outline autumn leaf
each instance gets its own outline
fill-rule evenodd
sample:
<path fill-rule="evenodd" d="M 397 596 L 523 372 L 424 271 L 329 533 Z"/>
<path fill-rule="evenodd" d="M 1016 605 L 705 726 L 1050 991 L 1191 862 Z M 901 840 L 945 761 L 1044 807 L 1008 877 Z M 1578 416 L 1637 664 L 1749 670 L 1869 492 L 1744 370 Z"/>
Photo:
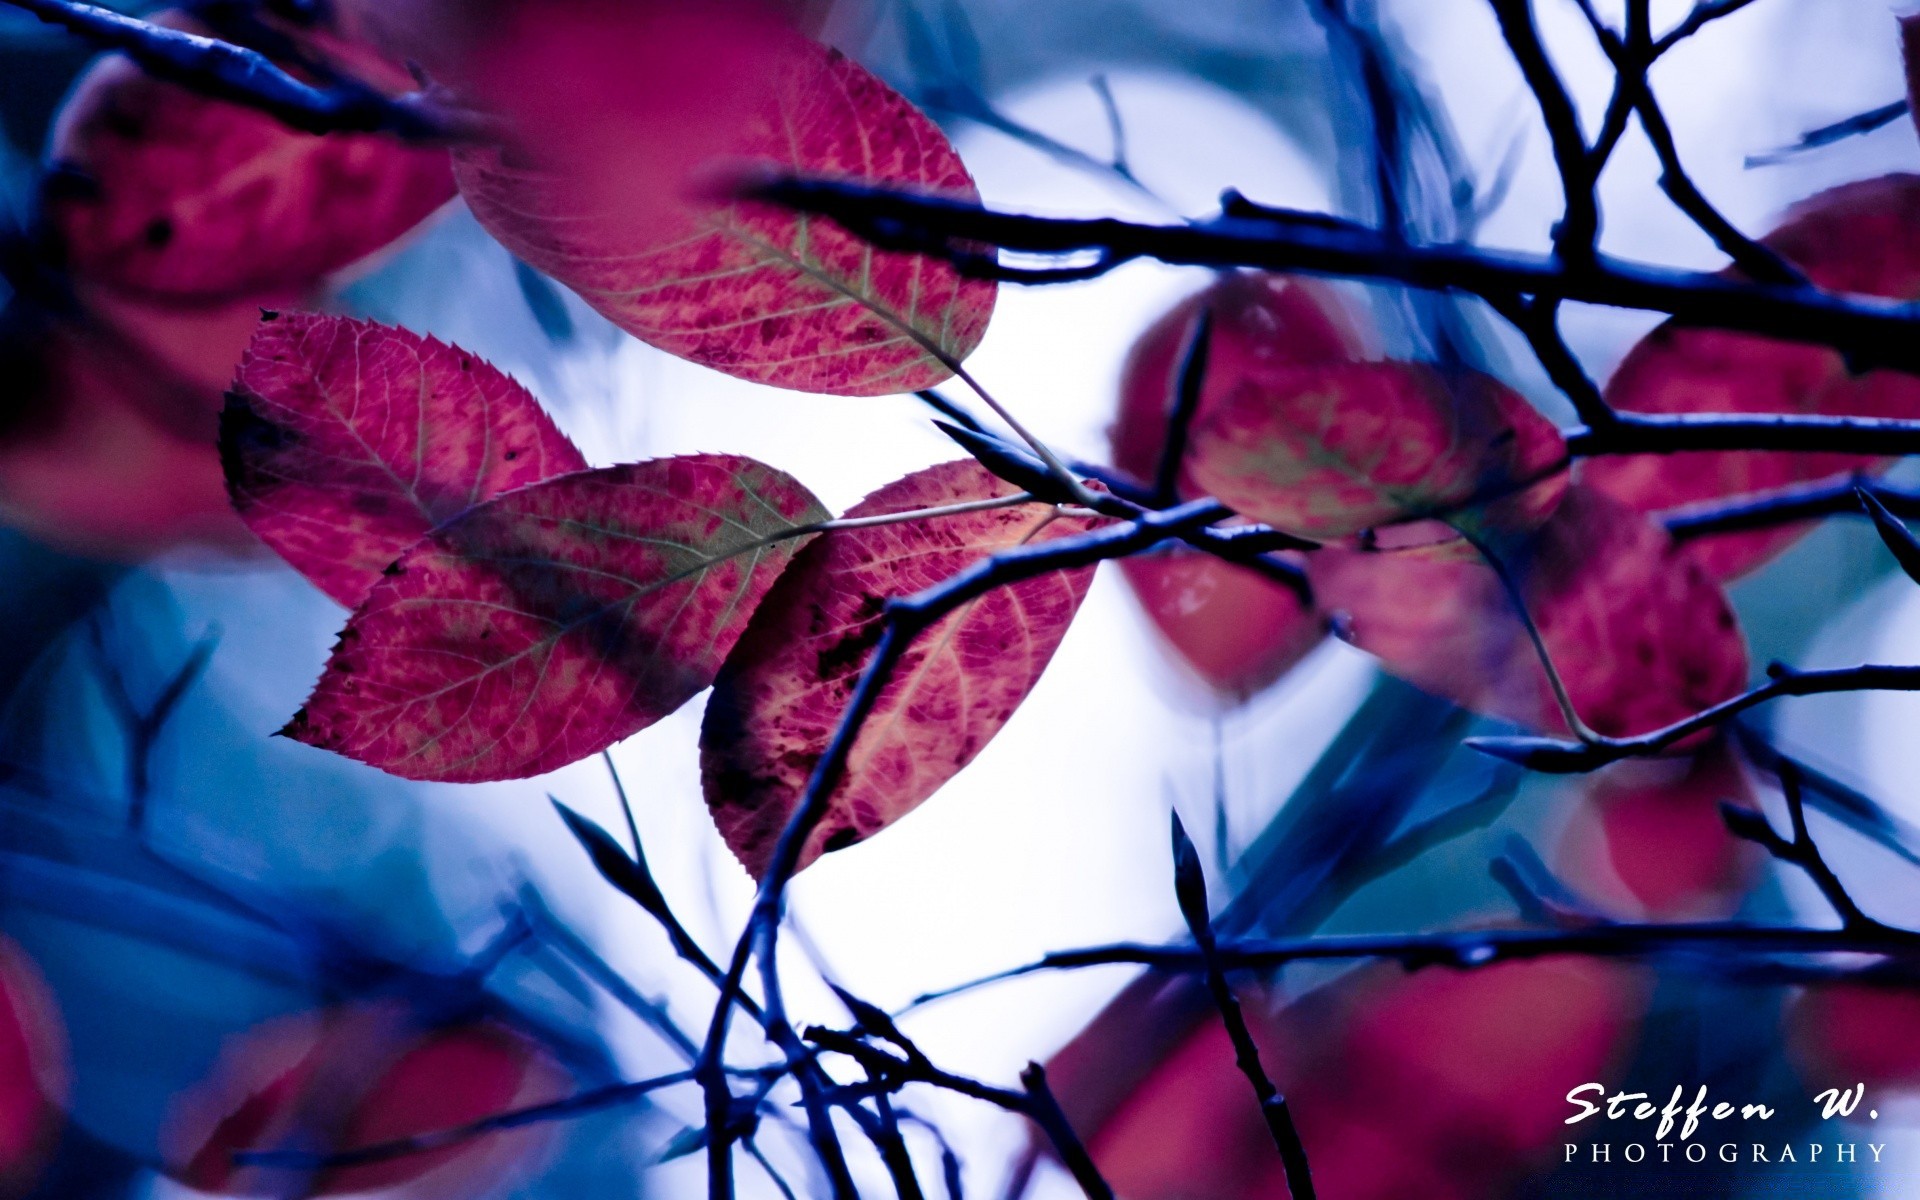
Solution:
<path fill-rule="evenodd" d="M 1733 835 L 1722 816 L 1722 804 L 1757 808 L 1754 786 L 1738 748 L 1722 736 L 1680 760 L 1629 761 L 1611 765 L 1584 781 L 1584 794 L 1560 838 L 1556 856 L 1563 875 L 1584 895 L 1611 901 L 1623 912 L 1667 921 L 1721 919 L 1733 916 L 1766 855 L 1758 847 Z"/>
<path fill-rule="evenodd" d="M 804 540 L 801 528 L 827 517 L 812 495 L 787 475 L 738 455 L 691 455 L 567 475 L 494 497 L 433 531 L 394 562 L 349 621 L 314 693 L 283 733 L 408 778 L 474 782 L 540 774 L 599 751 L 671 712 L 710 684 L 759 601 Z"/>
<path fill-rule="evenodd" d="M 1505 547 L 1502 557 L 1569 692 L 1576 712 L 1592 729 L 1609 736 L 1632 736 L 1665 726 L 1738 693 L 1746 685 L 1747 649 L 1732 610 L 1718 584 L 1657 527 L 1603 495 L 1573 486 L 1555 516 L 1526 543 Z M 1380 658 L 1385 670 L 1464 706 L 1546 732 L 1566 732 L 1546 674 L 1497 574 L 1482 561 L 1326 548 L 1309 556 L 1309 575 L 1321 607 L 1341 619 L 1353 643 Z"/>
<path fill-rule="evenodd" d="M 1529 528 L 1550 515 L 1564 488 L 1564 445 L 1556 429 L 1510 388 L 1478 372 L 1399 362 L 1338 362 L 1271 369 L 1202 404 L 1191 429 L 1191 474 L 1195 485 L 1249 517 L 1302 536 L 1331 541 L 1380 527 L 1436 519 L 1461 530 Z"/>
<path fill-rule="evenodd" d="M 1180 661 L 1217 692 L 1230 699 L 1245 699 L 1281 678 L 1323 639 L 1326 624 L 1295 590 L 1255 572 L 1201 552 L 1173 547 L 1121 560 L 1120 567 L 1146 616 Z"/>
<path fill-rule="evenodd" d="M 207 365 L 217 360 L 224 375 L 240 352 L 253 317 L 237 323 L 227 311 L 218 308 L 166 314 L 131 312 L 35 324 L 21 316 L 0 335 L 0 368 L 9 382 L 0 411 L 0 522 L 65 551 L 128 561 L 187 542 L 239 550 L 250 541 L 224 497 L 212 428 L 220 389 L 205 382 Z"/>
<path fill-rule="evenodd" d="M 221 456 L 233 505 L 253 532 L 330 596 L 350 608 L 360 604 L 385 567 L 434 527 L 496 494 L 588 466 L 526 389 L 479 358 L 434 339 L 372 322 L 308 313 L 267 313 L 240 364 L 221 424 Z"/>
<path fill-rule="evenodd" d="M 802 552 L 765 601 L 720 674 L 702 729 L 702 762 L 706 799 L 721 834 L 751 874 L 760 874 L 837 725 L 883 627 L 885 601 L 932 587 L 992 553 L 1086 530 L 1084 520 L 1055 518 L 1049 506 L 1021 505 L 827 533 Z M 1091 581 L 1091 567 L 1047 575 L 993 591 L 920 633 L 901 660 L 851 749 L 846 775 L 800 858 L 802 868 L 823 853 L 862 841 L 918 806 L 976 756 L 1030 692 L 1063 637 Z M 879 490 L 846 513 L 858 518 L 971 501 L 1016 492 L 971 459 L 920 470 Z"/>
<path fill-rule="evenodd" d="M 0 935 L 0 1196 L 29 1196 L 58 1143 L 65 1116 L 70 1079 L 66 1033 L 56 1000 L 29 956 L 12 940 Z"/>
<path fill-rule="evenodd" d="M 1316 281 L 1263 273 L 1235 272 L 1181 302 L 1151 326 L 1130 351 L 1122 372 L 1119 410 L 1109 432 L 1113 464 L 1145 484 L 1155 482 L 1188 348 L 1204 310 L 1209 317 L 1199 403 L 1214 403 L 1274 371 L 1303 364 L 1351 361 L 1365 353 L 1358 322 L 1331 287 Z M 1120 561 L 1120 568 L 1147 617 L 1177 658 L 1218 693 L 1238 700 L 1257 692 L 1287 673 L 1319 641 L 1325 627 L 1295 589 L 1214 557 L 1173 547 Z M 1197 490 L 1183 479 L 1181 491 L 1191 496 Z"/>
<path fill-rule="evenodd" d="M 1504 963 L 1468 971 L 1407 971 L 1386 963 L 1359 968 L 1291 1003 L 1275 992 L 1243 987 L 1239 995 L 1263 1064 L 1285 1095 L 1306 1148 L 1317 1193 L 1346 1200 L 1476 1200 L 1500 1194 L 1560 1149 L 1567 1080 L 1603 1077 L 1628 1051 L 1648 993 L 1638 968 L 1589 959 Z M 1269 1200 L 1287 1195 L 1282 1164 L 1218 1015 L 1195 980 L 1157 980 L 1127 989 L 1047 1065 L 1061 1104 L 1116 1193 L 1141 1200 Z"/>
<path fill-rule="evenodd" d="M 482 224 L 515 254 L 565 284 L 628 332 L 668 352 L 748 380 L 801 390 L 848 395 L 879 395 L 930 387 L 951 375 L 943 359 L 960 360 L 978 346 L 993 308 L 993 283 L 962 279 L 952 267 L 917 255 L 880 251 L 828 222 L 748 202 L 675 205 L 664 219 L 657 204 L 622 205 L 619 192 L 590 176 L 597 169 L 627 180 L 628 171 L 590 158 L 587 168 L 539 156 L 540 129 L 528 129 L 518 148 L 470 147 L 455 156 L 459 186 Z M 704 149 L 704 157 L 972 198 L 978 193 L 951 145 L 927 118 L 863 68 L 836 52 L 787 34 L 761 64 L 762 95 L 738 133 Z M 658 188 L 658 180 L 634 179 L 632 187 Z"/>
<path fill-rule="evenodd" d="M 286 1169 L 236 1164 L 238 1153 L 301 1148 L 344 1151 L 449 1129 L 505 1110 L 558 1099 L 565 1092 L 566 1073 L 541 1046 L 506 1025 L 473 1019 L 424 1030 L 418 1018 L 392 1005 L 373 1004 L 281 1018 L 246 1031 L 230 1041 L 211 1077 L 179 1098 L 165 1135 L 168 1174 L 199 1191 L 229 1195 L 260 1194 Z M 323 1169 L 308 1178 L 308 1195 L 366 1195 L 404 1187 L 406 1195 L 424 1200 L 466 1200 L 491 1193 L 537 1143 L 523 1131 L 366 1163 Z"/>
<path fill-rule="evenodd" d="M 1920 379 L 1887 369 L 1855 375 L 1835 350 L 1720 330 L 1690 328 L 1670 321 L 1657 328 L 1633 348 L 1607 383 L 1606 397 L 1618 410 L 1643 413 L 1768 413 L 1920 419 Z M 1765 242 L 1821 287 L 1838 292 L 1902 299 L 1920 298 L 1920 176 L 1893 175 L 1837 187 L 1803 202 Z M 1653 455 L 1601 456 L 1582 462 L 1580 479 L 1642 513 L 1659 512 L 1886 466 L 1891 459 L 1832 453 L 1719 451 Z M 1694 541 L 1690 552 L 1719 580 L 1735 579 L 1768 561 L 1813 527 L 1804 523 L 1711 536 Z"/>
<path fill-rule="evenodd" d="M 446 150 L 408 146 L 380 135 L 309 135 L 290 130 L 269 116 L 153 79 L 124 58 L 107 58 L 83 78 L 57 120 L 42 202 L 42 218 L 66 266 L 78 276 L 148 297 L 200 301 L 229 299 L 304 287 L 391 244 L 452 198 L 454 191 Z"/>
<path fill-rule="evenodd" d="M 1349 362 L 1365 357 L 1367 340 L 1357 318 L 1330 285 L 1309 279 L 1254 272 L 1236 272 L 1225 275 L 1204 290 L 1184 300 L 1150 326 L 1130 350 L 1122 371 L 1119 409 L 1110 436 L 1113 464 L 1145 484 L 1155 482 L 1184 354 L 1203 308 L 1211 316 L 1200 405 L 1216 408 L 1236 391 L 1261 388 L 1266 375 L 1304 365 Z"/>
<path fill-rule="evenodd" d="M 1868 982 L 1821 983 L 1806 988 L 1786 1009 L 1782 1021 L 1791 1059 L 1803 1080 L 1818 1089 L 1864 1082 L 1870 1090 L 1911 1092 L 1920 1087 L 1920 1046 L 1910 1032 L 1920 1025 L 1920 987 Z"/>

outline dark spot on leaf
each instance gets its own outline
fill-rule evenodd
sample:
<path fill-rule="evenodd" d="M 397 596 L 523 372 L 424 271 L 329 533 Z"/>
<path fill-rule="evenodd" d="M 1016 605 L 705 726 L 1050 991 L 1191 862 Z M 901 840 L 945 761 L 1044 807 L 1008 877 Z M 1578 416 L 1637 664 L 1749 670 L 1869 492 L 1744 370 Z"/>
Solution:
<path fill-rule="evenodd" d="M 139 138 L 144 130 L 143 123 L 133 114 L 120 107 L 111 107 L 102 114 L 102 122 L 106 129 L 117 136 L 131 140 Z"/>
<path fill-rule="evenodd" d="M 173 240 L 174 228 L 171 222 L 165 218 L 154 218 L 143 230 L 143 241 L 150 247 L 156 249 L 164 248 Z"/>
<path fill-rule="evenodd" d="M 832 852 L 844 849 L 858 843 L 862 839 L 855 829 L 847 828 L 841 828 L 828 836 L 823 844 L 823 852 Z"/>
<path fill-rule="evenodd" d="M 103 192 L 99 180 L 69 161 L 55 161 L 47 167 L 41 183 L 42 198 L 51 201 L 98 201 Z"/>

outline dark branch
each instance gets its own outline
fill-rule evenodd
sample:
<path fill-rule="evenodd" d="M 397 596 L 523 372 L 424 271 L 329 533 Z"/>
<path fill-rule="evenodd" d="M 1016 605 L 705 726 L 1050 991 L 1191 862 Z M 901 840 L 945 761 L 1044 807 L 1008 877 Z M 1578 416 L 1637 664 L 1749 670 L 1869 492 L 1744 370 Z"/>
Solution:
<path fill-rule="evenodd" d="M 1660 186 L 1676 206 L 1696 224 L 1748 277 L 1764 282 L 1794 286 L 1807 284 L 1805 276 L 1766 246 L 1745 236 L 1704 195 L 1684 168 L 1669 125 L 1649 83 L 1648 74 L 1653 58 L 1648 16 L 1649 0 L 1628 0 L 1628 36 L 1624 41 L 1603 24 L 1595 22 L 1595 34 L 1615 69 L 1620 86 L 1637 114 L 1661 167 Z"/>
<path fill-rule="evenodd" d="M 1569 774 L 1590 772 L 1620 759 L 1655 755 L 1760 704 L 1782 697 L 1871 690 L 1920 691 L 1920 666 L 1863 665 L 1859 667 L 1798 672 L 1779 668 L 1771 681 L 1661 729 L 1631 738 L 1597 738 L 1583 743 L 1538 737 L 1482 737 L 1466 739 L 1467 746 L 1542 773 Z"/>
<path fill-rule="evenodd" d="M 1861 474 L 1826 481 L 1803 484 L 1672 510 L 1661 518 L 1671 536 L 1680 540 L 1769 528 L 1804 520 L 1839 515 L 1862 516 L 1855 489 L 1872 482 L 1876 496 L 1895 516 L 1920 517 L 1920 492 L 1890 487 Z"/>
<path fill-rule="evenodd" d="M 1584 264 L 1595 257 L 1601 217 L 1595 192 L 1597 174 L 1581 129 L 1577 110 L 1541 40 L 1532 14 L 1532 0 L 1489 0 L 1509 49 L 1541 111 L 1563 187 L 1565 211 L 1555 230 L 1556 255 L 1566 262 Z"/>
<path fill-rule="evenodd" d="M 1695 325 L 1730 329 L 1838 349 L 1860 363 L 1920 372 L 1920 305 L 1675 270 L 1598 256 L 1591 264 L 1563 264 L 1550 258 L 1452 245 L 1407 245 L 1342 222 L 1278 222 L 1228 216 L 1178 225 L 1145 224 L 1110 218 L 1050 218 L 992 210 L 975 203 L 828 180 L 779 178 L 762 180 L 748 190 L 753 198 L 825 216 L 883 247 L 955 259 L 966 242 L 1046 257 L 1108 252 L 1120 259 L 1151 258 L 1176 265 L 1254 268 L 1397 282 L 1425 289 L 1471 294 L 1493 301 L 1521 295 L 1664 313 Z"/>
<path fill-rule="evenodd" d="M 485 136 L 489 126 L 480 116 L 453 106 L 425 91 L 391 99 L 363 84 L 343 80 L 321 88 L 303 82 L 254 51 L 216 39 L 152 24 L 94 5 L 67 0 L 0 0 L 66 29 L 102 48 L 124 52 L 150 74 L 208 96 L 258 109 L 293 128 L 309 133 L 382 132 L 410 139 L 448 141 Z"/>
<path fill-rule="evenodd" d="M 1791 838 L 1780 837 L 1762 813 L 1729 804 L 1722 804 L 1722 815 L 1730 831 L 1765 848 L 1775 858 L 1799 867 L 1816 885 L 1842 922 L 1842 930 L 1877 936 L 1894 930 L 1863 913 L 1820 851 L 1808 828 L 1801 774 L 1791 762 L 1783 759 L 1774 764 L 1789 815 Z"/>
<path fill-rule="evenodd" d="M 1203 306 L 1189 334 L 1173 384 L 1173 401 L 1167 418 L 1165 436 L 1154 482 L 1154 497 L 1158 507 L 1169 507 L 1178 502 L 1179 479 L 1185 458 L 1191 424 L 1199 406 L 1205 384 L 1214 318 L 1211 307 Z"/>
<path fill-rule="evenodd" d="M 1051 1090 L 1044 1070 L 1038 1062 L 1031 1062 L 1020 1076 L 1027 1095 L 1029 1114 L 1045 1130 L 1060 1156 L 1061 1160 L 1089 1200 L 1113 1200 L 1114 1193 L 1101 1175 L 1090 1154 L 1075 1132 Z"/>
<path fill-rule="evenodd" d="M 1437 967 L 1467 970 L 1508 962 L 1572 956 L 1657 961 L 1698 958 L 1714 962 L 1730 951 L 1792 959 L 1836 955 L 1870 955 L 1920 967 L 1920 933 L 1890 928 L 1867 931 L 1721 923 L 1601 924 L 1575 928 L 1474 930 L 1402 935 L 1355 935 L 1222 941 L 1216 950 L 1224 969 L 1268 971 L 1299 962 L 1392 961 L 1410 970 Z M 920 996 L 913 1003 L 916 1007 L 1000 982 L 1039 973 L 1127 964 L 1165 972 L 1204 974 L 1205 959 L 1195 947 L 1116 943 L 1050 953 L 1031 963 Z M 1795 978 L 1790 971 L 1776 977 Z"/>
<path fill-rule="evenodd" d="M 1706 451 L 1755 450 L 1813 453 L 1841 453 L 1886 456 L 1920 453 L 1920 421 L 1856 417 L 1696 413 L 1651 416 L 1620 412 L 1605 428 L 1576 428 L 1565 432 L 1569 453 L 1577 457 L 1628 454 L 1659 454 Z"/>
<path fill-rule="evenodd" d="M 1851 137 L 1873 132 L 1906 116 L 1910 109 L 1909 102 L 1903 99 L 1806 132 L 1794 143 L 1763 154 L 1749 156 L 1744 163 L 1749 168 L 1781 163 L 1800 153 L 1828 146 Z"/>
<path fill-rule="evenodd" d="M 1238 999 L 1230 987 L 1220 964 L 1200 857 L 1175 811 L 1170 818 L 1176 894 L 1180 910 L 1203 960 L 1208 989 L 1234 1047 L 1236 1064 L 1252 1087 L 1271 1136 L 1280 1155 L 1291 1200 L 1312 1200 L 1315 1194 L 1307 1155 L 1286 1101 L 1265 1070 Z"/>

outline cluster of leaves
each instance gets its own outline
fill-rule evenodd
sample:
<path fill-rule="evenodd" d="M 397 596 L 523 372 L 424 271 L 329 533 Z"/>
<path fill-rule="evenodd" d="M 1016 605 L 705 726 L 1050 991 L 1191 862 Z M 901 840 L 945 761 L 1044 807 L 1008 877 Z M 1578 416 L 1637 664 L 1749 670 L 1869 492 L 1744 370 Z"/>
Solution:
<path fill-rule="evenodd" d="M 401 330 L 311 314 L 269 312 L 243 358 L 222 423 L 222 457 L 235 506 L 253 532 L 354 613 L 314 694 L 284 732 L 410 778 L 469 781 L 533 776 L 605 749 L 714 686 L 703 742 L 708 799 L 727 842 L 757 874 L 832 732 L 893 598 L 933 585 L 992 552 L 1085 530 L 965 459 L 919 472 L 878 491 L 837 521 L 791 476 L 738 455 L 695 455 L 592 470 L 523 388 L 468 353 Z M 595 190 L 493 145 L 455 152 L 460 189 L 485 224 L 525 258 L 567 282 L 624 328 L 669 351 L 758 382 L 850 396 L 915 389 L 944 379 L 983 334 L 995 289 L 922 259 L 877 251 L 822 222 L 721 201 L 652 221 L 574 207 Z M 1084 571 L 1033 581 L 981 599 L 927 635 L 894 678 L 807 857 L 860 840 L 916 805 L 976 754 L 1028 692 L 1075 613 L 1089 580 Z M 974 193 L 958 158 L 931 123 L 856 64 L 813 43 L 794 42 L 740 148 L 751 162 Z"/>
<path fill-rule="evenodd" d="M 496 136 L 432 149 L 363 133 L 312 136 L 108 63 L 78 88 L 58 131 L 41 214 L 49 248 L 74 282 L 70 319 L 38 351 L 51 421 L 27 439 L 45 473 L 10 472 L 9 513 L 69 523 L 83 500 L 137 521 L 79 528 L 104 545 L 178 534 L 181 515 L 75 491 L 103 475 L 100 431 L 101 413 L 131 413 L 148 429 L 158 348 L 192 352 L 165 375 L 178 444 L 211 443 L 210 377 L 240 359 L 218 421 L 219 466 L 234 509 L 251 532 L 352 613 L 314 692 L 283 733 L 408 778 L 465 781 L 530 777 L 601 751 L 710 691 L 701 743 L 706 802 L 727 845 L 759 877 L 827 761 L 828 792 L 789 871 L 874 834 L 921 803 L 979 753 L 1033 688 L 1085 598 L 1096 557 L 1122 555 L 1126 575 L 1172 648 L 1223 697 L 1242 699 L 1281 678 L 1331 629 L 1419 687 L 1530 729 L 1593 740 L 1651 734 L 1740 694 L 1749 677 L 1746 646 L 1723 585 L 1778 555 L 1806 527 L 1767 525 L 1677 543 L 1670 514 L 1884 468 L 1881 456 L 1742 451 L 1576 458 L 1569 438 L 1505 383 L 1457 364 L 1383 359 L 1365 322 L 1335 288 L 1282 275 L 1228 271 L 1145 333 L 1126 368 L 1106 484 L 1125 493 L 1138 543 L 973 594 L 898 646 L 875 693 L 859 699 L 895 614 L 1000 554 L 1124 532 L 1109 501 L 1034 443 L 1050 474 L 1028 475 L 1010 446 L 976 433 L 962 442 L 978 455 L 911 473 L 834 518 L 797 479 L 744 456 L 706 453 L 593 469 L 524 388 L 468 351 L 397 328 L 302 310 L 332 275 L 397 240 L 457 192 L 500 243 L 660 350 L 760 384 L 857 398 L 915 391 L 946 381 L 984 337 L 996 294 L 981 261 L 879 248 L 834 223 L 742 197 L 741 178 L 764 171 L 977 200 L 968 172 L 936 126 L 874 76 L 751 4 L 727 12 L 728 52 L 694 82 L 675 74 L 714 28 L 668 5 L 622 22 L 583 2 L 457 39 L 453 56 L 385 27 L 363 44 L 287 31 L 302 73 L 346 72 L 403 90 L 390 56 L 427 62 Z M 1642 980 L 1606 966 L 1523 964 L 1455 978 L 1358 972 L 1267 1030 L 1285 1087 L 1311 1099 L 1301 1124 L 1345 1191 L 1386 1195 L 1492 1188 L 1547 1141 L 1542 1098 L 1511 1101 L 1537 1055 L 1595 1076 L 1626 1042 Z M 1814 347 L 1671 322 L 1643 339 L 1604 388 L 1610 409 L 1629 414 L 1775 413 L 1920 418 L 1914 379 Z M 1651 782 L 1614 777 L 1594 790 L 1602 854 L 1648 913 L 1719 915 L 1752 862 L 1720 824 L 1720 801 L 1752 798 L 1735 750 L 1703 736 L 1679 744 L 1694 758 Z M 309 1038 L 185 1145 L 189 1182 L 226 1184 L 232 1148 L 259 1144 L 294 1116 L 285 1104 L 372 1037 L 397 1054 L 372 1096 L 411 1096 L 414 1057 L 481 1064 L 451 1122 L 530 1097 L 531 1057 L 478 1028 L 393 1041 L 378 1014 L 354 1014 L 340 1037 Z M 1894 175 L 1814 196 L 1760 248 L 1828 292 L 1920 299 L 1920 180 Z M 1297 1162 L 1129 1158 L 1187 1106 L 1189 1057 L 1217 1076 L 1230 1056 L 1207 1032 L 1172 1050 L 1161 1079 L 1088 1119 L 1102 1160 L 1131 1193 L 1168 1194 L 1217 1169 L 1212 1195 L 1258 1194 Z M 1371 1109 L 1413 1079 L 1492 1089 L 1461 1123 Z M 1539 987 L 1565 1022 L 1524 1032 L 1473 1020 L 1489 995 Z M 1808 1011 L 1875 1012 L 1907 998 L 1855 988 L 1816 993 Z M 1250 568 L 1218 553 L 1236 529 L 1298 546 Z M 1147 519 L 1186 511 L 1222 541 L 1191 547 Z M 1439 1169 L 1461 1139 L 1485 1150 L 1485 1178 Z M 1666 865 L 1632 848 L 1698 842 L 1704 824 L 1721 840 Z M 335 1114 L 366 1141 L 394 1132 L 376 1113 Z M 737 955 L 722 991 L 715 1053 L 747 959 Z M 685 110 L 699 114 L 673 136 L 629 137 Z M 131 369 L 85 381 L 107 343 Z M 1852 1047 L 1836 1036 L 1805 1052 L 1845 1060 Z"/>
<path fill-rule="evenodd" d="M 246 524 L 355 614 L 315 694 L 286 732 L 410 777 L 469 781 L 533 775 L 605 748 L 721 681 L 706 729 L 708 800 L 735 850 L 757 867 L 822 750 L 890 601 L 998 549 L 1085 529 L 970 465 L 954 463 L 881 490 L 837 528 L 799 483 L 762 464 L 712 455 L 591 471 L 524 390 L 457 348 L 347 320 L 273 312 L 252 337 L 221 426 L 226 484 Z M 1629 737 L 1665 726 L 1735 694 L 1746 680 L 1745 646 L 1719 584 L 1777 554 L 1798 529 L 1746 531 L 1677 547 L 1647 515 L 1885 464 L 1856 456 L 1740 452 L 1570 461 L 1561 435 L 1505 384 L 1461 367 L 1380 360 L 1360 319 L 1332 289 L 1287 277 L 1232 273 L 1150 329 L 1129 362 L 1114 437 L 1115 466 L 1180 496 L 1214 496 L 1249 520 L 1325 544 L 1302 556 L 1313 596 L 1187 548 L 1129 559 L 1125 568 L 1156 623 L 1203 677 L 1230 696 L 1258 691 L 1297 662 L 1328 624 L 1420 686 L 1535 729 Z M 699 167 L 709 161 L 973 198 L 967 172 L 934 125 L 858 65 L 774 22 L 729 58 L 700 160 L 686 147 L 632 204 L 638 164 L 517 86 L 526 58 L 477 52 L 446 69 L 483 105 L 505 111 L 506 140 L 435 152 L 374 135 L 312 136 L 107 62 L 78 89 L 57 132 L 42 218 L 90 307 L 86 332 L 166 304 L 217 313 L 228 346 L 235 308 L 300 299 L 341 268 L 390 243 L 458 191 L 501 242 L 650 344 L 751 381 L 847 396 L 913 391 L 946 379 L 985 333 L 994 287 L 925 256 L 879 250 L 828 222 L 741 200 Z M 1044 667 L 1086 583 L 1081 571 L 1059 596 L 1036 580 L 968 609 L 965 638 L 942 632 L 938 665 L 912 664 L 886 703 L 915 717 L 891 750 L 865 743 L 814 848 L 861 839 L 916 804 L 976 753 Z M 1911 377 L 1854 369 L 1833 351 L 1670 323 L 1635 348 L 1606 390 L 1619 411 L 1909 415 Z M 1916 184 L 1899 175 L 1835 190 L 1805 204 L 1765 244 L 1824 287 L 1899 298 L 1920 291 L 1905 247 Z M 618 97 L 613 128 L 663 102 L 661 88 L 619 92 L 588 62 L 578 88 Z M 379 55 L 352 42 L 306 38 L 303 48 L 399 86 Z M 870 518 L 1004 500 L 1009 506 L 872 523 Z M 582 30 L 564 20 L 536 25 L 572 45 Z M 645 40 L 664 32 L 652 16 L 619 28 Z"/>

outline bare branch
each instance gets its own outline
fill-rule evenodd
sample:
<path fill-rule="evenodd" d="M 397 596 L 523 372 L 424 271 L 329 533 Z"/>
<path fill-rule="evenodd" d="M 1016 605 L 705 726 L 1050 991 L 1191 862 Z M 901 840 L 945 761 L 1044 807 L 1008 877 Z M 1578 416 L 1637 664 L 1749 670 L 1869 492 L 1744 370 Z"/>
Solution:
<path fill-rule="evenodd" d="M 304 83 L 254 51 L 213 38 L 156 25 L 101 7 L 72 0 L 0 0 L 66 29 L 103 48 L 124 52 L 150 74 L 206 95 L 257 109 L 293 128 L 309 133 L 382 132 L 414 140 L 449 141 L 479 138 L 498 132 L 477 114 L 456 107 L 427 91 L 392 99 L 363 84 L 344 80 L 323 88 Z"/>

